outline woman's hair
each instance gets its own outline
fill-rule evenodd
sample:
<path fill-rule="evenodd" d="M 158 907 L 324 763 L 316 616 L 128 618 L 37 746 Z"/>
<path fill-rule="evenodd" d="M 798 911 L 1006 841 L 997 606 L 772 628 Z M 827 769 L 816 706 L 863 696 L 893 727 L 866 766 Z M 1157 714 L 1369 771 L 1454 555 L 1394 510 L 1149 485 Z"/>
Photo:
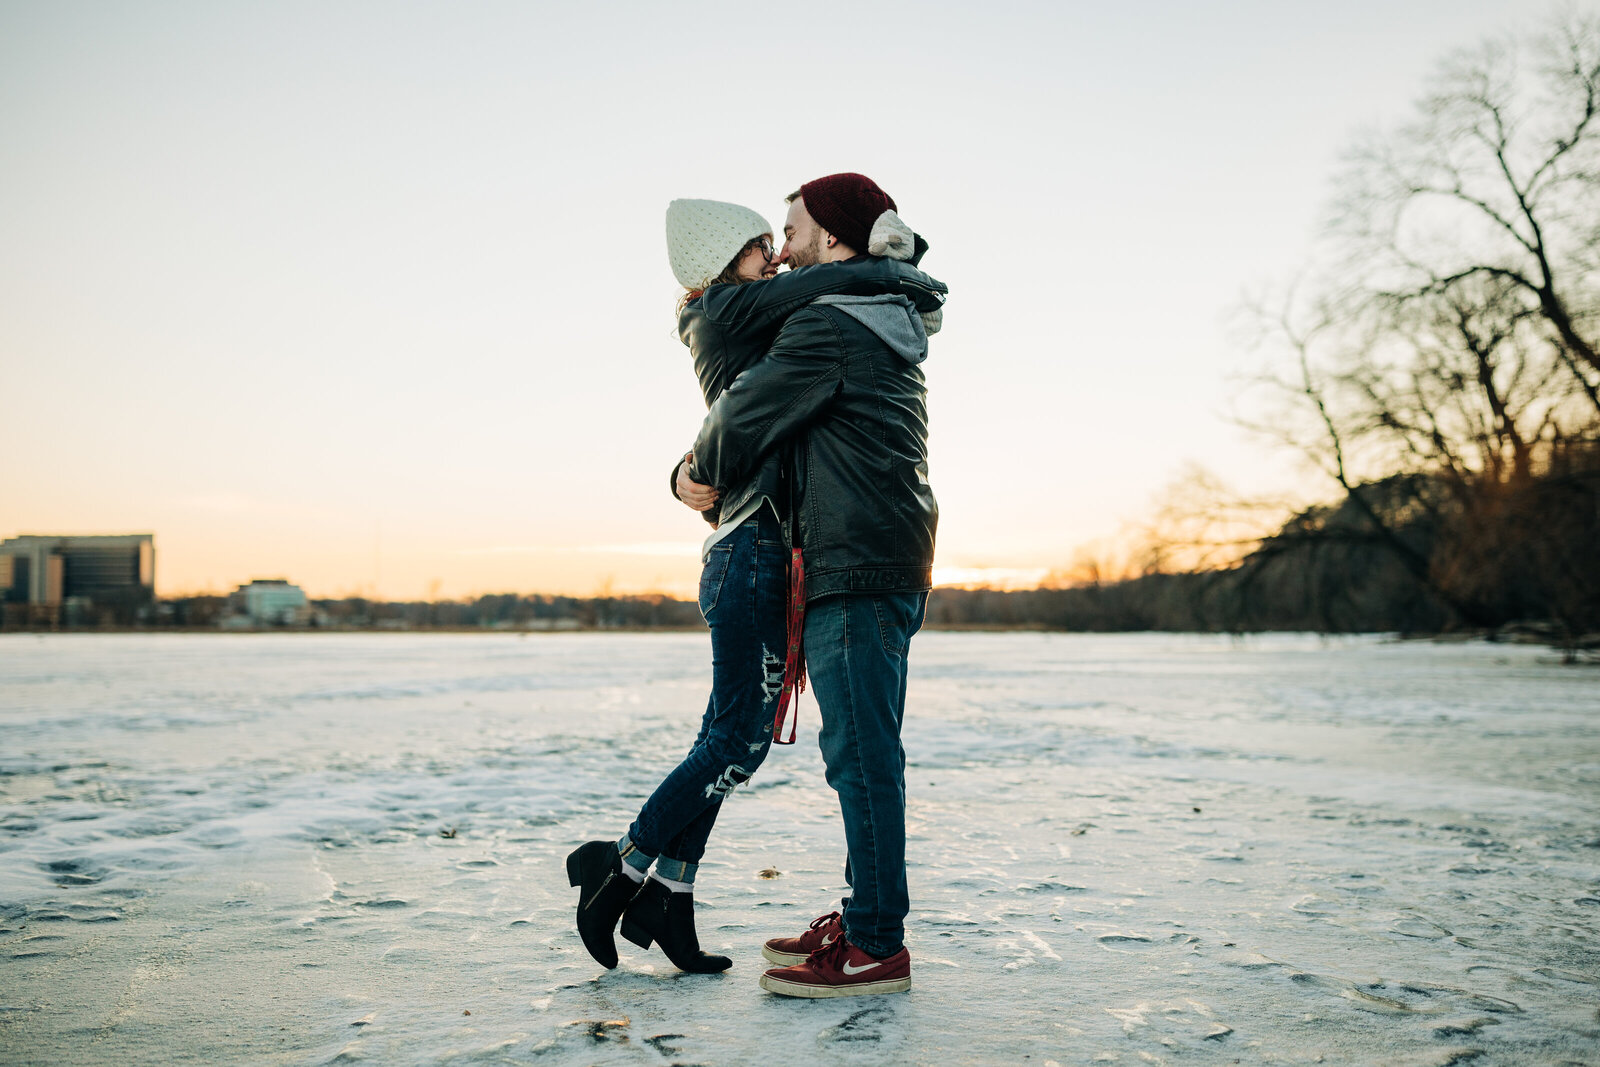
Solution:
<path fill-rule="evenodd" d="M 688 302 L 702 295 L 706 288 L 718 284 L 741 284 L 747 280 L 740 277 L 738 273 L 738 263 L 751 250 L 756 247 L 765 239 L 765 234 L 748 240 L 732 258 L 719 275 L 712 279 L 703 287 L 692 289 L 686 289 L 677 304 L 677 310 L 681 312 Z"/>

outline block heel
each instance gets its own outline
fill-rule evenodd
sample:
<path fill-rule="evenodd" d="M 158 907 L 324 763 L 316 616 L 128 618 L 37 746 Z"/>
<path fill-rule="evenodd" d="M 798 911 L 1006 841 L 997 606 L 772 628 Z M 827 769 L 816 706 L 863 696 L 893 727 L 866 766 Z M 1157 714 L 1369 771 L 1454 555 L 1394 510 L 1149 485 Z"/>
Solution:
<path fill-rule="evenodd" d="M 654 939 L 651 933 L 630 913 L 625 914 L 621 924 L 620 931 L 625 939 L 642 949 L 649 949 Z"/>
<path fill-rule="evenodd" d="M 692 893 L 673 893 L 657 879 L 646 879 L 643 887 L 630 903 L 622 919 L 621 933 L 629 941 L 642 948 L 649 948 L 652 942 L 656 943 L 676 967 L 692 973 L 718 973 L 731 967 L 733 961 L 725 956 L 710 954 L 701 950 L 694 925 Z"/>

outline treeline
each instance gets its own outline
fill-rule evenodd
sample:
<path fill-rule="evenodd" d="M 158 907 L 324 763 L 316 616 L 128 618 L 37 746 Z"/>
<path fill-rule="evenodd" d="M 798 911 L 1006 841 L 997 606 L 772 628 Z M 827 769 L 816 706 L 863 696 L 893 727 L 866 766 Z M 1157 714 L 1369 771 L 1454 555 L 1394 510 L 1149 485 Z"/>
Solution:
<path fill-rule="evenodd" d="M 1430 634 L 1455 631 L 1528 634 L 1570 651 L 1600 647 L 1600 455 L 1592 450 L 1584 462 L 1546 472 L 1467 510 L 1441 480 L 1406 475 L 1360 487 L 1341 503 L 1311 508 L 1295 516 L 1235 565 L 1200 571 L 1148 574 L 1131 580 L 1020 592 L 937 590 L 930 603 L 928 623 L 935 627 L 1039 628 L 1089 632 L 1142 631 L 1243 632 L 1285 630 Z"/>
<path fill-rule="evenodd" d="M 1082 632 L 1246 632 L 1278 630 L 1428 634 L 1451 631 L 1524 634 L 1576 653 L 1600 647 L 1600 462 L 1600 450 L 1591 449 L 1565 466 L 1550 468 L 1466 512 L 1443 479 L 1402 476 L 1362 486 L 1340 504 L 1312 507 L 1295 516 L 1235 565 L 1178 573 L 1152 573 L 1127 580 L 1023 591 L 938 589 L 929 597 L 928 629 L 1019 629 Z M 498 594 L 457 601 L 385 601 L 358 597 L 312 600 L 311 628 L 370 630 L 699 630 L 705 627 L 695 602 L 661 595 L 595 597 Z M 196 596 L 162 601 L 159 626 L 211 629 L 230 613 L 226 596 Z"/>
<path fill-rule="evenodd" d="M 568 629 L 691 629 L 705 626 L 695 603 L 657 594 L 587 598 L 539 595 L 493 594 L 462 601 L 414 602 L 387 602 L 356 598 L 312 601 L 335 625 L 378 626 L 395 623 L 409 628 Z"/>
<path fill-rule="evenodd" d="M 587 598 L 507 593 L 450 601 L 391 601 L 359 597 L 312 600 L 308 628 L 360 629 L 507 629 L 534 630 L 593 629 L 693 629 L 705 626 L 695 603 L 657 594 Z M 188 629 L 217 627 L 231 613 L 227 596 L 196 596 L 163 600 L 160 618 L 167 625 Z"/>

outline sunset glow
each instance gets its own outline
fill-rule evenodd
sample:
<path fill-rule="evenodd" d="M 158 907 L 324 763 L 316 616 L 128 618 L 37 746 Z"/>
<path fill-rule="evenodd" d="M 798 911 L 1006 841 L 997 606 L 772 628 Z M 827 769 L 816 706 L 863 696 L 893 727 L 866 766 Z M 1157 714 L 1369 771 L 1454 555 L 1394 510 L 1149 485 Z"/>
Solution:
<path fill-rule="evenodd" d="M 1228 422 L 1238 377 L 1255 364 L 1228 324 L 1244 293 L 1293 270 L 1311 239 L 1337 155 L 1357 127 L 1402 116 L 1432 56 L 1504 26 L 1523 9 L 1509 0 L 1325 8 L 1125 11 L 1076 5 L 935 6 L 908 22 L 900 9 L 850 8 L 856 39 L 896 41 L 927 111 L 899 118 L 900 137 L 847 78 L 799 78 L 759 48 L 793 33 L 789 13 L 741 5 L 687 20 L 677 7 L 407 6 L 378 4 L 7 6 L 0 13 L 0 300 L 0 346 L 12 402 L 0 428 L 0 534 L 155 532 L 160 595 L 225 590 L 258 576 L 289 577 L 314 596 L 457 597 L 495 591 L 694 593 L 704 522 L 667 495 L 667 469 L 693 440 L 704 410 L 675 322 L 661 217 L 672 197 L 723 197 L 780 219 L 785 195 L 804 179 L 844 168 L 873 174 L 933 246 L 922 266 L 951 285 L 951 301 L 928 363 L 933 484 L 941 505 L 939 583 L 1019 588 L 1070 570 L 1081 545 L 1122 540 L 1191 462 L 1245 489 L 1307 485 L 1305 472 Z M 714 99 L 717 121 L 709 135 L 693 115 Z"/>

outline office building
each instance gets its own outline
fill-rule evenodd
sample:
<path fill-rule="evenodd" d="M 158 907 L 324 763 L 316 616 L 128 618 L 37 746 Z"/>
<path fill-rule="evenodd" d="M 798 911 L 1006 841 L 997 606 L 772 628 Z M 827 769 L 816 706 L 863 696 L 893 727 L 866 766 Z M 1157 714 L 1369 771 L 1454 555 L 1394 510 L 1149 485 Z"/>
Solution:
<path fill-rule="evenodd" d="M 131 624 L 154 599 L 155 552 L 152 533 L 103 536 L 25 535 L 0 542 L 0 598 L 9 606 L 27 606 L 27 617 L 56 619 L 64 605 L 74 613 Z"/>
<path fill-rule="evenodd" d="M 229 605 L 236 618 L 247 618 L 251 624 L 276 626 L 302 624 L 308 621 L 311 613 L 307 596 L 298 586 L 292 585 L 285 579 L 256 579 L 248 584 L 239 586 L 229 597 Z"/>

